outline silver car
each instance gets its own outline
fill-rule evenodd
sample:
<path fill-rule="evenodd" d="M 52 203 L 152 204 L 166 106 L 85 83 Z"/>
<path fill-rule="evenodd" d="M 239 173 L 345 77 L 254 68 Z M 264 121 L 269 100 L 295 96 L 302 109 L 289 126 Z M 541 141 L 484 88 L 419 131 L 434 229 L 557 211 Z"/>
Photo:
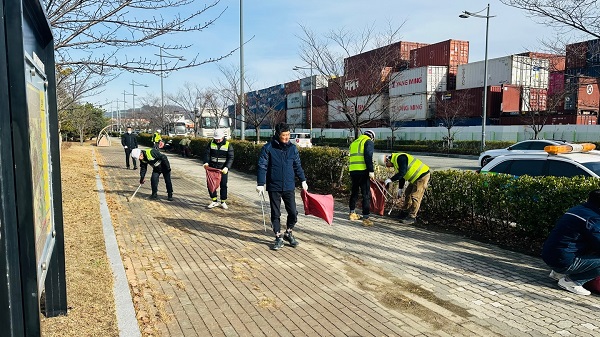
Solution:
<path fill-rule="evenodd" d="M 479 159 L 480 166 L 483 167 L 492 160 L 497 157 L 503 155 L 520 154 L 535 153 L 539 153 L 544 154 L 544 147 L 550 145 L 568 145 L 569 143 L 565 141 L 561 140 L 525 140 L 503 149 L 499 149 L 489 150 L 484 152 L 480 154 Z"/>

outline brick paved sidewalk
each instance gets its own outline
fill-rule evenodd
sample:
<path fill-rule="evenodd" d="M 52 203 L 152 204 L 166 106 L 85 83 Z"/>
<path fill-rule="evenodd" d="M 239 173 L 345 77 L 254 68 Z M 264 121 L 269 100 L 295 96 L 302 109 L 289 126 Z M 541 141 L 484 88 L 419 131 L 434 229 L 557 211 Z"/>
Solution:
<path fill-rule="evenodd" d="M 157 328 L 166 336 L 517 336 L 593 336 L 600 333 L 596 321 L 600 303 L 597 296 L 580 297 L 558 289 L 541 260 L 447 234 L 436 233 L 398 224 L 390 219 L 374 217 L 376 226 L 367 228 L 346 219 L 346 201 L 336 201 L 336 213 L 333 226 L 313 217 L 301 215 L 295 232 L 300 245 L 295 249 L 288 246 L 277 252 L 269 250 L 273 235 L 269 228 L 264 233 L 260 201 L 255 191 L 255 177 L 234 172 L 229 173 L 229 210 L 205 208 L 210 202 L 200 161 L 170 155 L 175 201 L 167 202 L 163 178 L 159 183 L 159 201 L 146 200 L 150 193 L 149 179 L 130 204 L 126 200 L 137 186 L 140 171 L 126 170 L 121 146 L 97 148 L 101 172 L 128 276 L 140 320 L 148 322 L 146 334 Z M 299 210 L 302 215 L 301 201 L 297 192 Z M 268 201 L 265 210 L 269 227 Z"/>

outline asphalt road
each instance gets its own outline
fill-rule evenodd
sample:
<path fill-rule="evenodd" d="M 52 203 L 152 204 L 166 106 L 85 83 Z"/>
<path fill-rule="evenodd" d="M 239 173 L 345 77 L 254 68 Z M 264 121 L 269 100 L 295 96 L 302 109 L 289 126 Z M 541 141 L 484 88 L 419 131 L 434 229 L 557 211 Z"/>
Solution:
<path fill-rule="evenodd" d="M 426 164 L 433 170 L 444 170 L 448 169 L 467 170 L 471 170 L 473 171 L 479 169 L 480 167 L 478 163 L 478 157 L 474 156 L 458 156 L 450 157 L 442 155 L 428 155 L 416 153 L 410 153 L 423 161 Z M 377 152 L 376 150 L 374 157 L 376 158 L 378 154 L 382 154 L 385 152 Z"/>

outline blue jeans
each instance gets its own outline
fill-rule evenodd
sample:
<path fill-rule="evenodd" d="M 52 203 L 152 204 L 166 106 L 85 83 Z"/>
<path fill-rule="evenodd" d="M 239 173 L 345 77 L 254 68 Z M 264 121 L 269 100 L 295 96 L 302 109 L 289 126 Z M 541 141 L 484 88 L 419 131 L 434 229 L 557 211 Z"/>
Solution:
<path fill-rule="evenodd" d="M 563 274 L 567 274 L 572 281 L 576 281 L 578 283 L 583 284 L 595 278 L 600 275 L 600 256 L 582 256 L 580 257 L 576 257 L 571 265 L 567 269 L 563 270 L 555 270 L 555 271 Z"/>

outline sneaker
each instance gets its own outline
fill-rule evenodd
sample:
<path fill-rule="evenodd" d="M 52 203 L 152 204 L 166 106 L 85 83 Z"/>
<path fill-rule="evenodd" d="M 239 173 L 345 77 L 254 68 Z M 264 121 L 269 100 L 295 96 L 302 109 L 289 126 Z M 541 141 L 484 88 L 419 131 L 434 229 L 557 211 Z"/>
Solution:
<path fill-rule="evenodd" d="M 362 221 L 362 225 L 365 226 L 373 226 L 374 224 L 374 222 L 368 218 L 364 218 Z"/>
<path fill-rule="evenodd" d="M 276 237 L 273 245 L 271 249 L 273 250 L 277 250 L 281 249 L 284 245 L 283 238 L 281 237 Z"/>
<path fill-rule="evenodd" d="M 206 207 L 210 209 L 211 209 L 217 206 L 219 206 L 219 203 L 217 201 L 213 201 Z"/>
<path fill-rule="evenodd" d="M 408 217 L 402 220 L 403 225 L 404 224 L 409 224 L 407 225 L 414 224 L 416 222 L 416 218 L 408 216 Z"/>
<path fill-rule="evenodd" d="M 362 217 L 358 214 L 354 212 L 351 212 L 349 215 L 349 219 L 352 220 L 360 220 Z"/>
<path fill-rule="evenodd" d="M 559 280 L 565 276 L 565 274 L 558 273 L 553 270 L 550 271 L 549 277 L 553 279 L 558 281 Z"/>
<path fill-rule="evenodd" d="M 226 202 L 221 202 L 221 204 L 220 204 L 223 209 L 228 209 L 228 204 L 227 206 Z"/>
<path fill-rule="evenodd" d="M 283 237 L 283 239 L 289 243 L 291 247 L 294 247 L 298 246 L 299 243 L 295 238 L 292 233 L 293 232 L 288 232 L 286 231 Z"/>
<path fill-rule="evenodd" d="M 150 194 L 152 195 L 148 198 L 153 199 L 158 199 L 158 195 L 156 194 Z"/>
<path fill-rule="evenodd" d="M 570 292 L 574 293 L 578 295 L 582 295 L 586 296 L 591 294 L 591 292 L 587 290 L 581 285 L 567 278 L 567 276 L 563 276 L 565 277 L 560 278 L 558 282 L 559 287 L 560 287 Z"/>
<path fill-rule="evenodd" d="M 172 194 L 169 194 L 167 200 L 169 201 L 173 201 L 173 197 Z"/>

